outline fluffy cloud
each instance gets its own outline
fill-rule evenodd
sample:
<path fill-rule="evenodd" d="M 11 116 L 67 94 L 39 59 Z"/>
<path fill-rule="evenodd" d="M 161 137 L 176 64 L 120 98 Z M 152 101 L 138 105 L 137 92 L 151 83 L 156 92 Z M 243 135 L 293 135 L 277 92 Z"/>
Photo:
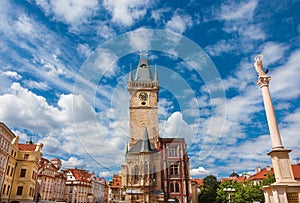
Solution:
<path fill-rule="evenodd" d="M 220 9 L 214 10 L 213 13 L 213 18 L 218 20 L 224 22 L 223 32 L 231 34 L 235 33 L 233 38 L 227 39 L 222 39 L 214 44 L 213 45 L 209 45 L 205 48 L 211 55 L 218 56 L 224 53 L 232 53 L 238 50 L 243 52 L 248 53 L 252 52 L 255 47 L 255 44 L 265 39 L 266 35 L 262 27 L 261 23 L 256 21 L 255 16 L 255 10 L 258 4 L 257 0 L 248 0 L 250 1 L 240 3 L 238 2 L 225 3 L 221 5 Z"/>
<path fill-rule="evenodd" d="M 81 159 L 79 159 L 75 157 L 69 157 L 69 159 L 67 160 L 62 159 L 61 162 L 62 160 L 62 164 L 64 168 L 71 168 L 78 167 L 82 167 L 86 164 L 84 164 L 85 161 Z"/>
<path fill-rule="evenodd" d="M 210 173 L 203 167 L 199 166 L 198 168 L 191 169 L 190 171 L 190 175 L 194 177 L 198 177 L 196 176 L 200 177 L 199 176 L 207 175 Z"/>
<path fill-rule="evenodd" d="M 166 29 L 171 31 L 176 32 L 181 34 L 185 32 L 188 28 L 192 27 L 193 23 L 191 16 L 184 14 L 175 13 L 171 18 L 166 24 Z"/>
<path fill-rule="evenodd" d="M 79 0 L 81 1 L 75 0 L 53 0 L 49 1 L 35 0 L 36 4 L 40 6 L 44 11 L 47 15 L 53 15 L 55 19 L 71 25 L 79 25 L 79 24 L 88 22 L 89 18 L 89 17 L 94 16 L 93 15 L 98 8 L 98 1 L 96 0 L 83 0 L 85 1 Z"/>
<path fill-rule="evenodd" d="M 150 1 L 129 0 L 121 0 L 123 1 L 115 0 L 104 0 L 103 2 L 103 6 L 111 13 L 112 17 L 112 21 L 121 25 L 126 26 L 130 26 L 135 22 L 133 21 L 137 20 L 146 14 L 147 10 L 151 5 Z"/>
<path fill-rule="evenodd" d="M 183 117 L 181 113 L 179 112 L 175 112 L 171 114 L 166 121 L 162 121 L 160 125 L 160 135 L 163 137 L 170 137 L 181 138 L 185 138 L 186 142 L 191 143 L 197 133 L 192 127 L 183 120 Z"/>

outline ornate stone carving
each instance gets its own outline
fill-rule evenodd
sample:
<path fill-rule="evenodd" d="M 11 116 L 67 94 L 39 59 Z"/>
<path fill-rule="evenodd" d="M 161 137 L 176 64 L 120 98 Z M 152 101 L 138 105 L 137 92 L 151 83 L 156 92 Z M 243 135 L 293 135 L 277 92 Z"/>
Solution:
<path fill-rule="evenodd" d="M 271 77 L 266 75 L 264 76 L 259 76 L 257 83 L 261 88 L 265 86 L 269 86 L 269 82 L 271 78 Z"/>

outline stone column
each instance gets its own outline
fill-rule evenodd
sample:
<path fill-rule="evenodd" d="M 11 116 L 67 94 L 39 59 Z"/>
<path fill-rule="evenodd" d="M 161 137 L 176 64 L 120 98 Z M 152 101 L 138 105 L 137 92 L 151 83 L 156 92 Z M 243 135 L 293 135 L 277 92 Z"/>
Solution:
<path fill-rule="evenodd" d="M 255 56 L 255 61 L 254 66 L 258 74 L 258 79 L 257 83 L 261 88 L 266 115 L 272 144 L 272 151 L 267 154 L 271 156 L 273 165 L 276 182 L 267 187 L 263 187 L 262 190 L 264 190 L 266 196 L 266 202 L 270 201 L 270 203 L 283 203 L 288 202 L 286 193 L 292 191 L 296 191 L 300 194 L 299 184 L 294 178 L 292 167 L 290 161 L 289 154 L 291 150 L 286 149 L 283 147 L 278 127 L 270 93 L 269 88 L 269 84 L 271 77 L 267 75 L 263 68 L 262 63 L 262 55 Z M 272 191 L 273 197 L 271 197 L 270 190 Z"/>
<path fill-rule="evenodd" d="M 265 109 L 266 115 L 270 133 L 272 144 L 272 149 L 281 149 L 283 148 L 281 139 L 277 123 L 276 118 L 269 89 L 269 82 L 271 78 L 270 76 L 264 75 L 260 75 L 258 79 L 257 84 L 260 86 L 262 93 Z"/>

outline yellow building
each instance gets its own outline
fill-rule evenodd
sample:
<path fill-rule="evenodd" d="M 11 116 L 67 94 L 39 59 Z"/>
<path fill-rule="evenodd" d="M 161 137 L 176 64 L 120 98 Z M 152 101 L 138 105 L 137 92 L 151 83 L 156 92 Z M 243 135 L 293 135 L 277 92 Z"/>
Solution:
<path fill-rule="evenodd" d="M 18 144 L 18 137 L 13 139 L 13 140 L 10 146 L 10 152 L 7 166 L 6 171 L 6 175 L 4 179 L 3 185 L 2 196 L 2 202 L 20 201 L 24 202 L 29 201 L 34 201 L 36 185 L 37 175 L 38 170 L 39 166 L 39 162 L 42 156 L 41 151 L 43 144 L 33 144 L 32 141 L 25 144 Z"/>
<path fill-rule="evenodd" d="M 9 175 L 11 171 L 10 170 L 12 164 L 14 167 L 14 162 L 13 164 L 9 163 L 8 162 L 9 154 L 11 150 L 10 149 L 10 144 L 15 137 L 16 137 L 13 133 L 4 123 L 0 122 L 0 201 L 2 198 L 4 194 L 5 196 L 7 188 L 7 184 L 4 183 L 4 177 L 7 175 L 5 174 Z M 6 170 L 8 165 L 9 164 L 10 166 L 8 171 Z M 15 152 L 16 151 L 12 151 L 12 157 Z"/>

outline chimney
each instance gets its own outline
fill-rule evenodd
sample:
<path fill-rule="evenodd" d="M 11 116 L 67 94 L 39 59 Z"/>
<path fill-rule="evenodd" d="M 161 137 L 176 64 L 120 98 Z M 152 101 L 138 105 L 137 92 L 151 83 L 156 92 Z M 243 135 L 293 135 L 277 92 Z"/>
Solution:
<path fill-rule="evenodd" d="M 257 173 L 261 172 L 261 167 L 259 166 L 258 165 L 255 169 L 256 174 Z"/>

